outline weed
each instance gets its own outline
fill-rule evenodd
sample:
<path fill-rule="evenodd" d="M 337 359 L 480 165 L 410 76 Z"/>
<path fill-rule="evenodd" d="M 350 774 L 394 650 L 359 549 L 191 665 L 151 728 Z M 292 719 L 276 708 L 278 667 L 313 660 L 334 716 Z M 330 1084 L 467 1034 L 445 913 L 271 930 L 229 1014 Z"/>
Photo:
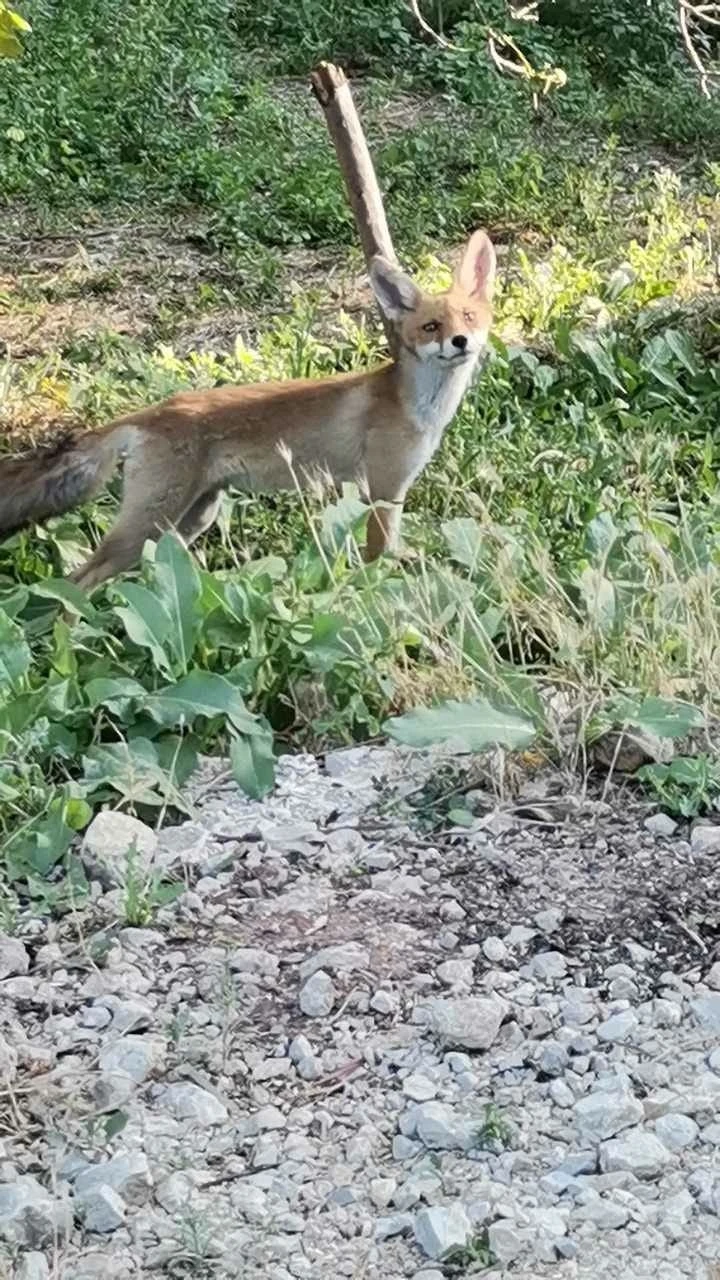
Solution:
<path fill-rule="evenodd" d="M 442 1259 L 443 1265 L 450 1268 L 450 1274 L 466 1275 L 470 1269 L 475 1273 L 491 1267 L 495 1259 L 489 1244 L 487 1232 L 483 1231 L 476 1234 L 464 1245 L 451 1249 Z"/>
<path fill-rule="evenodd" d="M 130 926 L 143 927 L 151 922 L 157 909 L 172 901 L 184 891 L 184 884 L 176 882 L 164 882 L 160 874 L 143 867 L 140 856 L 134 844 L 126 853 L 122 886 L 122 909 L 124 922 Z"/>
<path fill-rule="evenodd" d="M 684 817 L 692 817 L 718 810 L 720 806 L 720 764 L 716 758 L 702 753 L 692 757 L 677 756 L 668 764 L 654 764 L 641 767 L 636 774 L 637 779 L 656 797 L 662 807 L 670 813 Z"/>
<path fill-rule="evenodd" d="M 495 1150 L 505 1148 L 510 1144 L 512 1137 L 512 1130 L 510 1125 L 505 1121 L 497 1107 L 492 1103 L 487 1103 L 484 1109 L 484 1119 L 477 1133 L 477 1145 L 482 1148 L 491 1148 Z"/>

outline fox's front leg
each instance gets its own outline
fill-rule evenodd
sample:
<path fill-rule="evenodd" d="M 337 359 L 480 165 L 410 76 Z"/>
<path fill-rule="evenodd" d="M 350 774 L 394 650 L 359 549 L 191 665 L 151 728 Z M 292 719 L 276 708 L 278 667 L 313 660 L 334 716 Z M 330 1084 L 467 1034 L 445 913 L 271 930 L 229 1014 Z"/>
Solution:
<path fill-rule="evenodd" d="M 385 552 L 395 552 L 398 546 L 399 532 L 404 500 L 386 501 L 377 499 L 368 519 L 365 558 L 367 562 L 373 561 Z"/>

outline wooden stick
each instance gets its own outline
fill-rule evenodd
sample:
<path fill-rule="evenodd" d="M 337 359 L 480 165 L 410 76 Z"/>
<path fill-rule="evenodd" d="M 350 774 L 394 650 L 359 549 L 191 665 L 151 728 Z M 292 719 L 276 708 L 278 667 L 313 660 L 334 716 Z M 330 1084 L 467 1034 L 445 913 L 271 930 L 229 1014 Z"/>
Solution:
<path fill-rule="evenodd" d="M 327 125 L 336 153 L 359 234 L 367 266 L 375 254 L 380 254 L 392 261 L 397 261 L 372 160 L 347 79 L 341 68 L 322 61 L 311 73 L 312 90 L 323 109 Z M 394 326 L 381 310 L 381 317 L 391 352 L 396 355 L 397 341 Z"/>

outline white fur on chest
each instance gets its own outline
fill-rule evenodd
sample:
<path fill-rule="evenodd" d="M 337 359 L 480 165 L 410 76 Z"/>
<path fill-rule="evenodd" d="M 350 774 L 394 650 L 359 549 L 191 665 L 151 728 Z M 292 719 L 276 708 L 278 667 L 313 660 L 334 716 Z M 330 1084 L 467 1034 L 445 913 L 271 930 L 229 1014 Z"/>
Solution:
<path fill-rule="evenodd" d="M 457 412 L 472 377 L 475 361 L 470 360 L 457 367 L 444 368 L 437 360 L 431 360 L 415 363 L 411 369 L 407 370 L 403 397 L 406 409 L 413 425 L 418 431 L 432 436 L 437 444 L 443 432 Z"/>

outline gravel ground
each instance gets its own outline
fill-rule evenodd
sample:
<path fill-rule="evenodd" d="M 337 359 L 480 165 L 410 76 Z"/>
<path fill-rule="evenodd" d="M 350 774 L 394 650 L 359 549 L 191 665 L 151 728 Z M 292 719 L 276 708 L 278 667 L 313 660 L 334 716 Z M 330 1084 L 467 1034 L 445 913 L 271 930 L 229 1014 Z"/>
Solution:
<path fill-rule="evenodd" d="M 0 1275 L 24 1280 L 120 1280 L 154 1276 L 257 1280 L 434 1280 L 483 1272 L 525 1280 L 717 1280 L 720 1275 L 720 826 L 682 827 L 630 804 L 625 793 L 575 802 L 536 782 L 524 808 L 503 812 L 475 793 L 473 826 L 433 834 L 409 821 L 405 798 L 438 774 L 438 760 L 391 749 L 358 748 L 325 758 L 285 757 L 277 791 L 263 803 L 247 802 L 213 765 L 195 785 L 196 817 L 157 835 L 134 819 L 106 812 L 93 821 L 82 853 L 93 883 L 92 905 L 57 922 L 22 917 L 0 945 Z M 177 900 L 162 906 L 152 878 L 169 871 L 187 886 Z"/>

